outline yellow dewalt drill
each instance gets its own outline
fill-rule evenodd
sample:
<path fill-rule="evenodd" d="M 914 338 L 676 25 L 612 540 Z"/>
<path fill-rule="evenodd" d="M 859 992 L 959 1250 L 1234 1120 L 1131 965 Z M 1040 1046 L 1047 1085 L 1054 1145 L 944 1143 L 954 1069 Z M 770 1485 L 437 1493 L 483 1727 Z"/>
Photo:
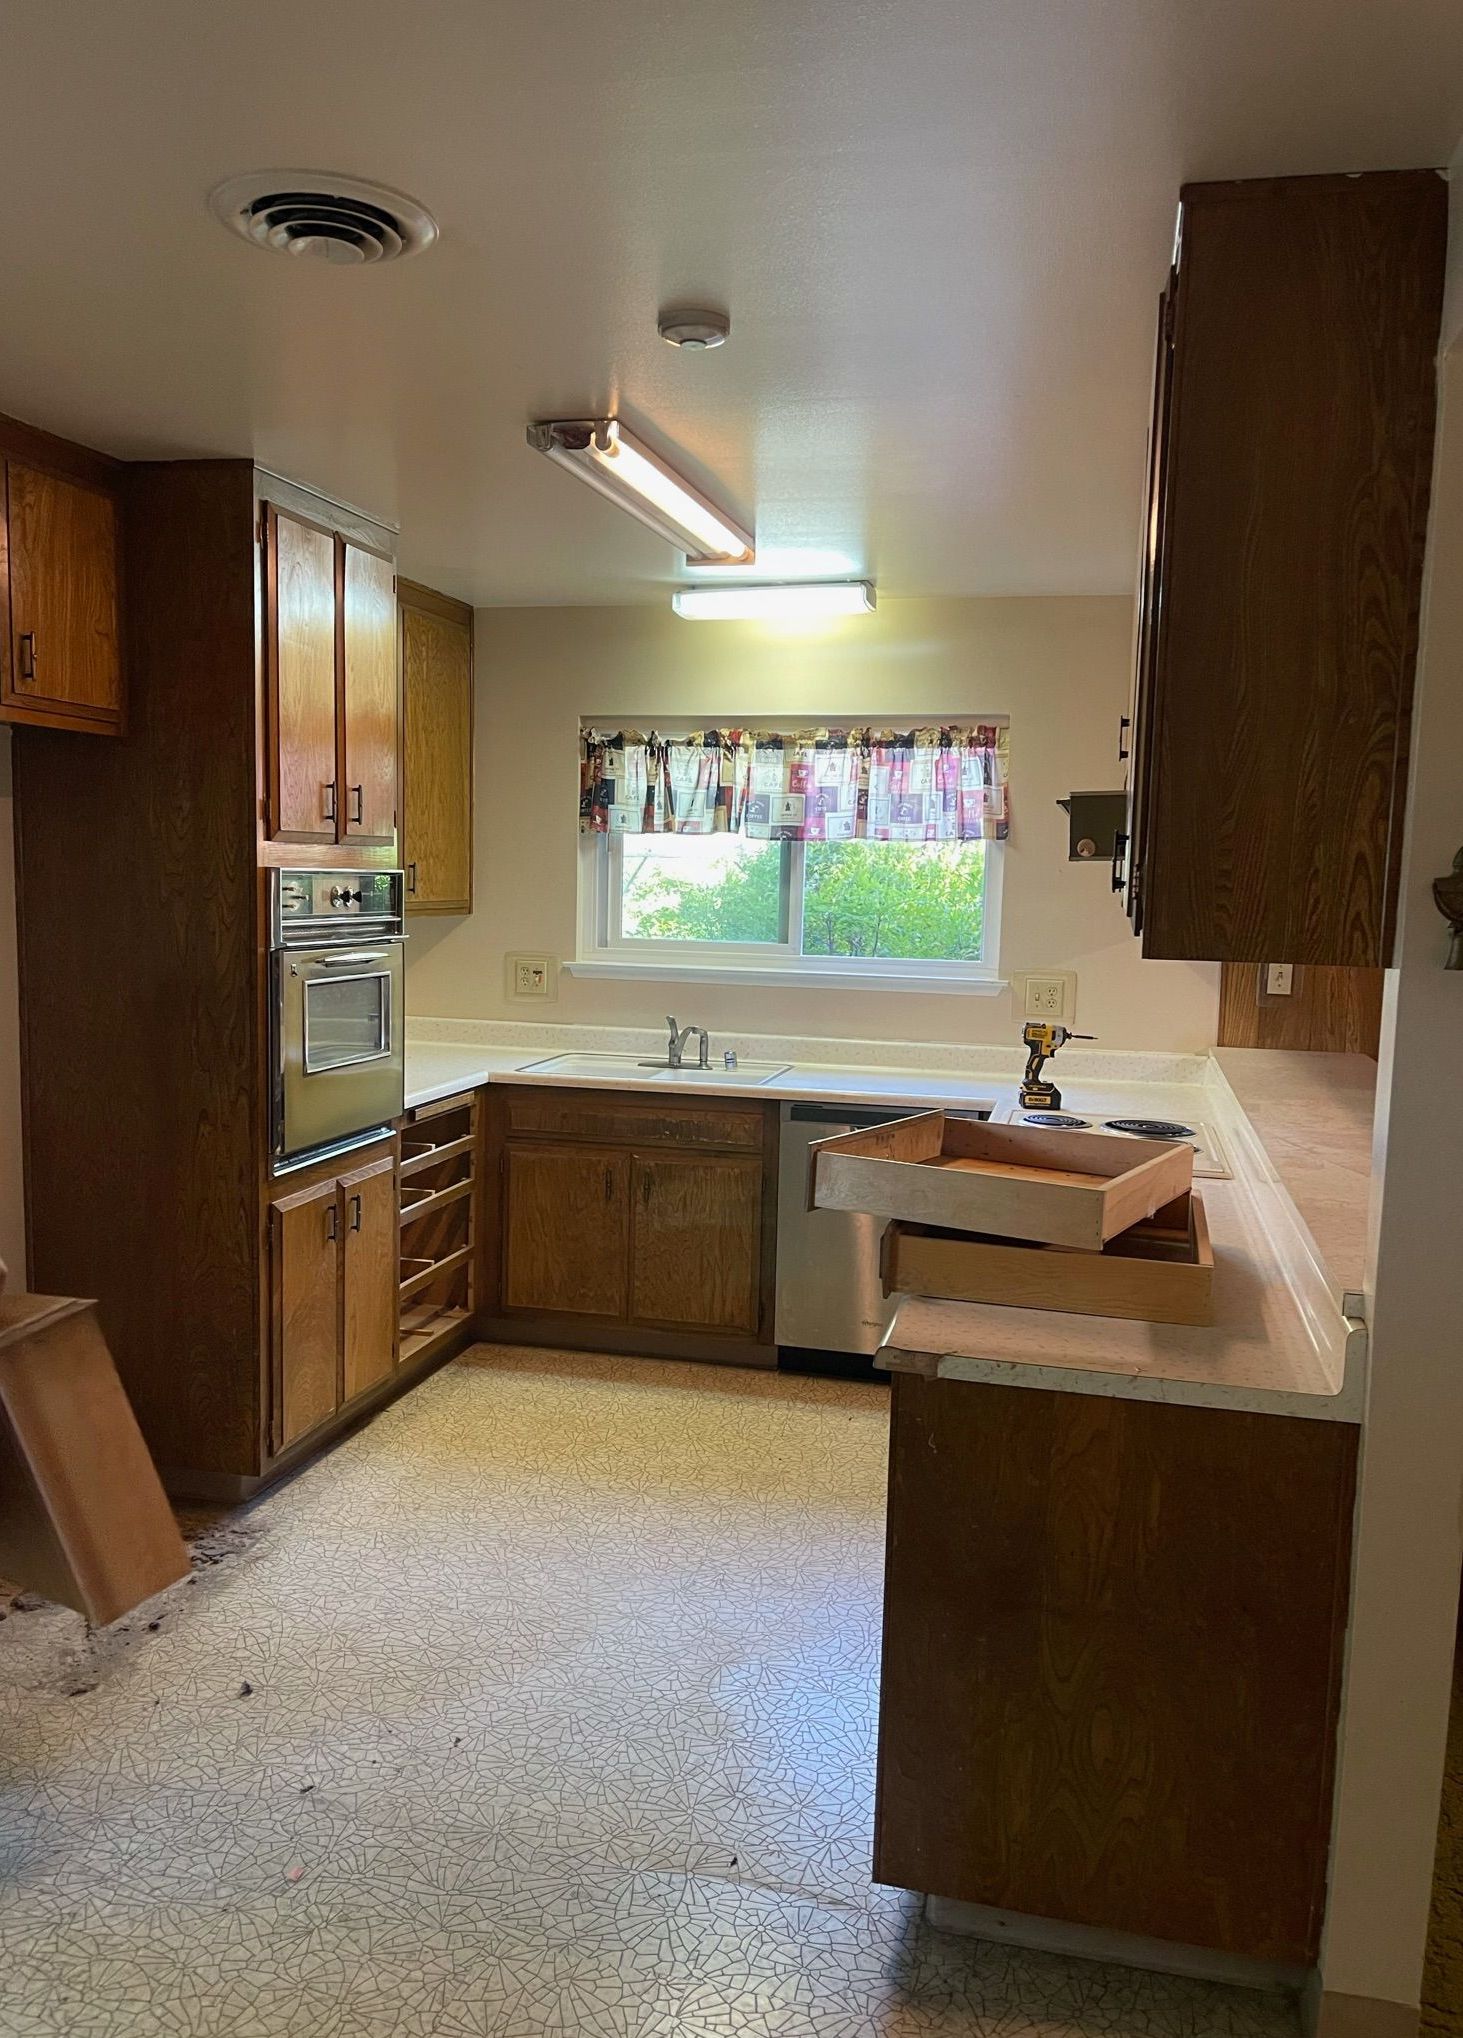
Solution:
<path fill-rule="evenodd" d="M 1029 1051 L 1026 1067 L 1020 1090 L 1020 1107 L 1030 1110 L 1059 1110 L 1062 1103 L 1061 1092 L 1052 1082 L 1041 1080 L 1041 1071 L 1045 1062 L 1070 1039 L 1092 1039 L 1096 1036 L 1074 1033 L 1065 1026 L 1030 1020 L 1024 1025 L 1022 1038 Z"/>

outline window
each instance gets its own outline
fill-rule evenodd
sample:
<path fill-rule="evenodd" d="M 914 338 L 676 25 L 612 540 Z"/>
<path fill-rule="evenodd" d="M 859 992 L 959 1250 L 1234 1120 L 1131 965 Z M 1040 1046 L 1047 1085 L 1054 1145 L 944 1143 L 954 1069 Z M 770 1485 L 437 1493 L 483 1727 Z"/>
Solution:
<path fill-rule="evenodd" d="M 612 833 L 584 840 L 585 933 L 580 962 L 630 973 L 693 975 L 705 971 L 770 981 L 783 979 L 995 989 L 1000 844 L 982 839 L 923 845 L 882 841 L 775 841 L 728 833 L 689 835 Z"/>

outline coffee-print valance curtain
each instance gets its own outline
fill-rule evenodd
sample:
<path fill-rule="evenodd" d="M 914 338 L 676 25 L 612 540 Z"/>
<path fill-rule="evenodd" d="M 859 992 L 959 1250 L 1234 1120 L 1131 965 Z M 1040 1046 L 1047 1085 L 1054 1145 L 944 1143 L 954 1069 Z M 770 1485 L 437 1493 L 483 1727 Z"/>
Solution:
<path fill-rule="evenodd" d="M 816 841 L 868 840 L 913 843 L 1006 838 L 1008 828 L 1007 729 L 1003 723 L 977 723 L 896 730 L 858 727 L 800 731 L 709 730 L 671 738 L 653 732 L 583 730 L 581 737 L 580 831 L 633 834 L 740 832 L 753 839 Z"/>

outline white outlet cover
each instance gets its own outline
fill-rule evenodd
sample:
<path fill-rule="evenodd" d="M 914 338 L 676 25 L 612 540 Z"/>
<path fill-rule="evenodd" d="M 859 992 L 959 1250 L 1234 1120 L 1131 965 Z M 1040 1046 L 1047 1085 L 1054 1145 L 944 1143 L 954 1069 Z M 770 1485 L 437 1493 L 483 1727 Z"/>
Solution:
<path fill-rule="evenodd" d="M 1071 971 L 1048 970 L 1023 973 L 1018 980 L 1022 1019 L 1071 1024 L 1075 1020 L 1077 983 L 1076 973 Z"/>
<path fill-rule="evenodd" d="M 509 998 L 518 999 L 526 998 L 552 1000 L 557 996 L 558 965 L 556 957 L 533 953 L 509 953 L 505 958 L 506 991 Z"/>

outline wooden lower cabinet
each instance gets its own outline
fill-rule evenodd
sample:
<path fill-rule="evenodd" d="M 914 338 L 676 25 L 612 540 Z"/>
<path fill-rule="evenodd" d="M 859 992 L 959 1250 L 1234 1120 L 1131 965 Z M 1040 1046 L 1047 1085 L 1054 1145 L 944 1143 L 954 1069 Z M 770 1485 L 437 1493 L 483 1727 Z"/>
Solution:
<path fill-rule="evenodd" d="M 397 1334 L 397 1211 L 396 1158 L 393 1150 L 352 1170 L 319 1178 L 276 1198 L 270 1207 L 270 1279 L 273 1307 L 274 1391 L 271 1451 L 276 1456 L 323 1424 L 358 1395 L 388 1379 L 395 1366 Z"/>
<path fill-rule="evenodd" d="M 507 1146 L 503 1171 L 504 1221 L 503 1303 L 509 1309 L 621 1318 L 627 1313 L 630 1156 L 594 1147 L 513 1145 Z"/>
<path fill-rule="evenodd" d="M 674 1154 L 634 1155 L 631 1206 L 633 1229 L 630 1281 L 630 1314 L 636 1322 L 756 1335 L 758 1329 L 762 1171 L 760 1158 Z"/>
<path fill-rule="evenodd" d="M 634 1095 L 495 1087 L 488 1092 L 500 1209 L 488 1286 L 488 1317 L 498 1316 L 506 1334 L 524 1334 L 633 1350 L 632 1335 L 643 1335 L 645 1351 L 667 1356 L 733 1356 L 751 1363 L 772 1363 L 770 1294 L 775 1217 L 776 1106 L 716 1098 L 701 1106 Z"/>
<path fill-rule="evenodd" d="M 1334 1746 L 1347 1601 L 1357 1429 L 1349 1424 L 900 1375 L 894 1384 L 875 1846 L 877 1880 L 974 1904 L 1282 1963 L 1308 1966 L 1317 1956 L 1329 1844 Z"/>

